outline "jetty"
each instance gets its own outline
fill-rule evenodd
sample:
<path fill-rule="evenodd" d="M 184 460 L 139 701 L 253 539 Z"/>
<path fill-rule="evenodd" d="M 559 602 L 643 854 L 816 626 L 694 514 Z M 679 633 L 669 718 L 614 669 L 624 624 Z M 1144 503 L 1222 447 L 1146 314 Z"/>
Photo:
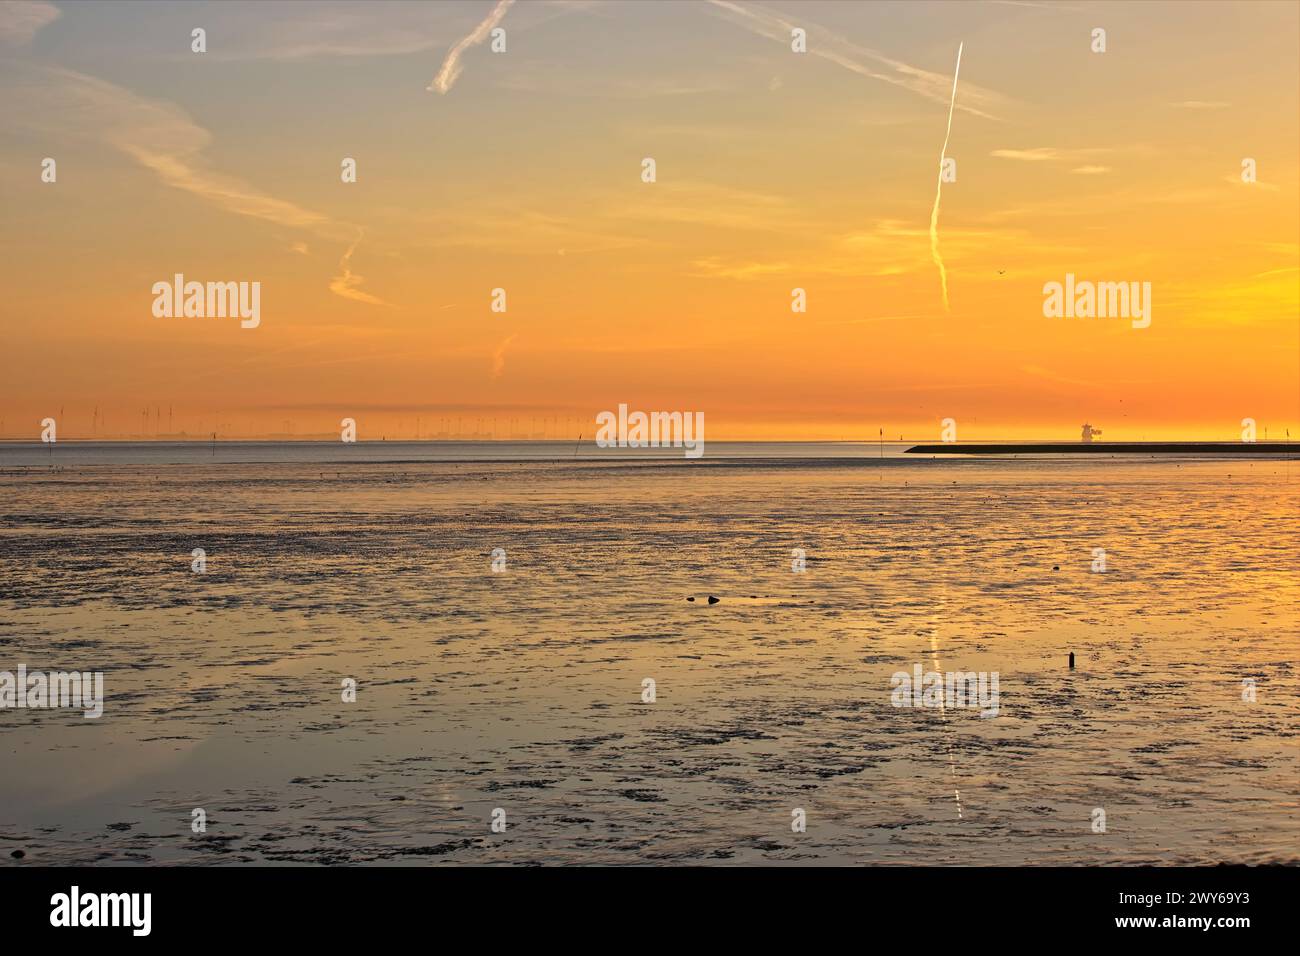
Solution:
<path fill-rule="evenodd" d="M 1286 456 L 1293 453 L 1289 443 L 1283 442 L 1089 442 L 1060 442 L 946 443 L 917 445 L 907 449 L 906 454 L 929 455 L 973 455 L 996 456 L 1037 455 L 1126 455 L 1145 455 L 1149 456 L 1180 455 L 1251 457 L 1273 455 Z"/>

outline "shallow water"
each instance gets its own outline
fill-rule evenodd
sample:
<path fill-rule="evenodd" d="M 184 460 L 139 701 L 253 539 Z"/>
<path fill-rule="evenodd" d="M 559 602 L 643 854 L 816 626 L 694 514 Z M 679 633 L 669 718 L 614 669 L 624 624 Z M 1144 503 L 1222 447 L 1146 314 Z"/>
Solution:
<path fill-rule="evenodd" d="M 107 700 L 99 721 L 68 710 L 0 710 L 0 861 L 22 849 L 25 863 L 1062 863 L 1299 862 L 1300 463 L 1280 461 L 946 461 L 886 459 L 659 462 L 292 461 L 66 460 L 55 470 L 0 456 L 0 670 L 103 670 Z M 923 668 L 999 673 L 1000 712 L 891 706 L 891 674 Z M 207 811 L 207 833 L 190 832 L 192 809 Z M 190 572 L 195 547 L 207 550 L 207 573 Z M 342 679 L 358 681 L 356 703 L 341 701 Z M 807 833 L 791 832 L 792 809 L 807 812 Z M 506 549 L 506 572 L 491 572 L 492 549 Z M 792 572 L 792 549 L 806 550 L 807 572 Z M 494 808 L 506 811 L 506 832 L 489 829 Z M 641 702 L 643 678 L 656 681 L 656 701 Z M 1107 572 L 1092 572 L 1095 548 L 1106 549 Z M 1256 681 L 1257 700 L 1242 700 L 1242 679 Z M 1094 809 L 1105 810 L 1106 832 L 1093 832 Z"/>

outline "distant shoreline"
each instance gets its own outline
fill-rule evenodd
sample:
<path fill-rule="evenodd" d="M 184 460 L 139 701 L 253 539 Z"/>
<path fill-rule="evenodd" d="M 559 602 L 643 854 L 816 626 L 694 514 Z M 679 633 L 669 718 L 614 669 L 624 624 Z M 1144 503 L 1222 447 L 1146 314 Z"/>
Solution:
<path fill-rule="evenodd" d="M 1171 451 L 1222 451 L 1254 453 L 1269 450 L 1285 451 L 1294 446 L 1300 452 L 1300 438 L 1294 443 L 1276 439 L 1261 439 L 1255 442 L 1225 441 L 1062 442 L 1027 440 L 1013 440 L 928 444 L 914 444 L 916 439 L 739 439 L 720 438 L 709 441 L 719 445 L 807 445 L 889 447 L 913 444 L 907 452 L 943 454 L 970 453 L 1041 451 L 1073 453 Z M 199 446 L 249 444 L 270 445 L 339 445 L 338 435 L 326 435 L 287 437 L 190 436 L 186 437 L 59 437 L 56 445 L 140 445 L 147 446 L 190 445 Z M 492 438 L 488 437 L 360 438 L 348 444 L 363 445 L 399 444 L 422 445 L 540 445 L 553 444 L 570 446 L 585 437 L 585 444 L 594 444 L 595 438 L 588 435 L 563 438 Z M 37 437 L 0 437 L 0 445 L 46 445 Z"/>
<path fill-rule="evenodd" d="M 979 455 L 1016 455 L 1033 454 L 1066 455 L 1088 454 L 1093 455 L 1158 455 L 1179 454 L 1249 456 L 1265 454 L 1290 454 L 1290 447 L 1288 442 L 1264 441 L 1260 442 L 1129 442 L 989 443 L 952 443 L 917 445 L 906 450 L 906 454 Z"/>

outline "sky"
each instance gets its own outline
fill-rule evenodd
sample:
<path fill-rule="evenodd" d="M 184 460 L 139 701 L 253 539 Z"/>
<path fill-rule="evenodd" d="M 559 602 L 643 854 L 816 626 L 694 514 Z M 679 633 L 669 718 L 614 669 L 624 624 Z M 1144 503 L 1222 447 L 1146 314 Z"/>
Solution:
<path fill-rule="evenodd" d="M 1111 439 L 1238 439 L 1246 417 L 1271 439 L 1300 432 L 1300 3 L 562 2 L 466 3 L 0 3 L 0 437 L 34 440 L 52 416 L 60 439 L 176 434 L 226 437 L 335 435 L 350 416 L 361 440 L 466 435 L 576 437 L 608 409 L 704 412 L 709 439 L 937 439 L 947 417 L 961 439 L 1077 439 L 1085 421 Z M 260 283 L 260 320 L 155 316 L 154 283 L 185 280 Z M 1045 316 L 1044 285 L 1076 281 L 1150 283 L 1150 321 Z M 955 178 L 939 184 L 941 156 L 955 160 Z M 791 29 L 805 30 L 807 53 L 793 51 Z M 342 182 L 343 159 L 356 160 L 356 182 Z M 793 289 L 805 290 L 806 312 L 791 311 Z M 505 289 L 506 311 L 493 312 L 493 289 Z M 205 52 L 192 50 L 194 28 L 205 30 Z"/>

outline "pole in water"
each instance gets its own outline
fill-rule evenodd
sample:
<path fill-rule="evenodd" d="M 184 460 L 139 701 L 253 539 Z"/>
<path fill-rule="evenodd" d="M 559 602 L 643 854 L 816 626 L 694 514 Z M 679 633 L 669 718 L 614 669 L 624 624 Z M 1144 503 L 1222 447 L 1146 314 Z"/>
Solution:
<path fill-rule="evenodd" d="M 1073 652 L 1069 653 L 1068 663 L 1069 669 L 1075 669 L 1075 656 Z"/>

